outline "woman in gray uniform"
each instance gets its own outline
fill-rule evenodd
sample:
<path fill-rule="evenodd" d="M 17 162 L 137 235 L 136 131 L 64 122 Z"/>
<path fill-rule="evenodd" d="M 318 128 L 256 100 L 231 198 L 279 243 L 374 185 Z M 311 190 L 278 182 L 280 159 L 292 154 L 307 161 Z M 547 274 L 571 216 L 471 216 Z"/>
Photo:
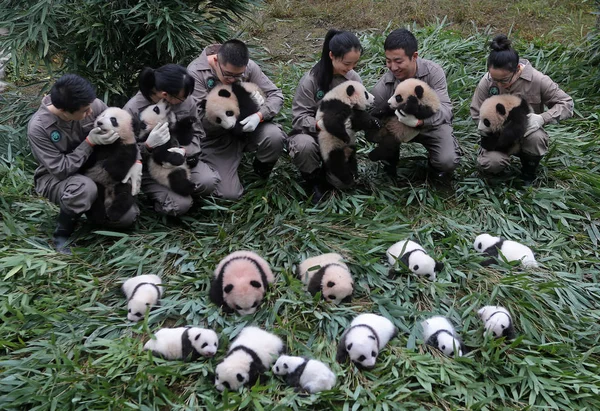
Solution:
<path fill-rule="evenodd" d="M 360 58 L 363 49 L 357 37 L 350 32 L 331 29 L 326 34 L 320 59 L 311 70 L 302 77 L 298 85 L 292 104 L 292 131 L 289 138 L 289 151 L 293 162 L 301 173 L 312 196 L 312 202 L 315 204 L 319 202 L 327 188 L 327 180 L 335 184 L 335 177 L 327 175 L 322 167 L 320 153 L 317 139 L 319 130 L 315 117 L 319 102 L 328 91 L 347 80 L 362 81 L 359 75 L 353 70 Z"/>

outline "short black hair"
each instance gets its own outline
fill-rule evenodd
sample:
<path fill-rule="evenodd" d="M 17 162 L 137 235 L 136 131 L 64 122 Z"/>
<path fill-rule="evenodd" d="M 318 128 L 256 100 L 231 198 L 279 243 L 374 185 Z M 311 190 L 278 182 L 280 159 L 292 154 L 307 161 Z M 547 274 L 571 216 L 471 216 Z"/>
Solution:
<path fill-rule="evenodd" d="M 151 96 L 156 92 L 165 92 L 172 96 L 177 97 L 182 89 L 186 98 L 193 92 L 195 84 L 195 80 L 189 73 L 185 67 L 175 64 L 168 64 L 155 69 L 146 66 L 140 74 L 138 80 L 139 84 L 139 88 L 141 92 L 147 100 L 152 100 Z"/>
<path fill-rule="evenodd" d="M 55 82 L 50 91 L 50 97 L 53 106 L 70 113 L 74 113 L 86 106 L 91 105 L 96 98 L 96 94 L 94 88 L 88 80 L 75 74 L 65 74 Z"/>
<path fill-rule="evenodd" d="M 513 73 L 517 72 L 519 61 L 519 54 L 511 45 L 511 41 L 503 34 L 499 34 L 493 38 L 490 44 L 490 48 L 491 50 L 487 60 L 487 65 L 488 69 L 491 67 L 498 69 L 502 69 L 507 70 Z"/>
<path fill-rule="evenodd" d="M 363 49 L 358 38 L 353 33 L 346 31 L 341 31 L 334 29 L 330 29 L 326 35 L 324 41 L 320 60 L 311 71 L 315 77 L 320 90 L 329 92 L 330 84 L 333 78 L 333 63 L 329 53 L 331 52 L 334 57 L 341 58 L 347 53 L 354 50 L 362 53 Z"/>
<path fill-rule="evenodd" d="M 401 49 L 403 49 L 406 55 L 411 59 L 413 55 L 418 49 L 418 43 L 416 38 L 408 29 L 401 28 L 393 31 L 388 35 L 384 43 L 384 50 L 387 51 Z"/>
<path fill-rule="evenodd" d="M 244 67 L 248 65 L 249 59 L 249 52 L 247 47 L 245 43 L 241 41 L 236 39 L 232 39 L 227 41 L 221 45 L 217 53 L 218 57 L 220 63 L 225 64 L 230 64 L 236 67 Z"/>

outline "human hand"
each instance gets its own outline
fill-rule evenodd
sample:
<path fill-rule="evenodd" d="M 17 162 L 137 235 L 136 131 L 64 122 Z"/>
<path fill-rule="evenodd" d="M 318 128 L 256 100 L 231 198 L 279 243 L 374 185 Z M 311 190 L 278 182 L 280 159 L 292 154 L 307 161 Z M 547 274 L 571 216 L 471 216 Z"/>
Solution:
<path fill-rule="evenodd" d="M 407 114 L 403 112 L 405 111 L 400 110 L 396 110 L 395 113 L 399 121 L 407 126 L 412 128 L 416 127 L 420 124 L 420 120 L 418 119 L 413 115 Z"/>
<path fill-rule="evenodd" d="M 186 151 L 185 148 L 181 147 L 173 147 L 166 150 L 169 152 L 177 153 L 181 155 L 181 156 L 185 156 Z"/>
<path fill-rule="evenodd" d="M 243 120 L 239 122 L 243 127 L 243 132 L 253 132 L 257 127 L 260 122 L 261 119 L 258 113 L 254 113 Z"/>
<path fill-rule="evenodd" d="M 260 107 L 261 106 L 265 103 L 265 100 L 261 93 L 257 90 L 256 90 L 250 94 L 251 99 Z"/>
<path fill-rule="evenodd" d="M 91 146 L 98 145 L 107 145 L 113 143 L 120 138 L 119 134 L 112 130 L 107 131 L 103 131 L 100 127 L 96 127 L 91 130 L 87 136 L 86 140 Z"/>
<path fill-rule="evenodd" d="M 529 113 L 527 116 L 528 119 L 527 128 L 523 136 L 527 136 L 531 134 L 539 129 L 544 126 L 545 122 L 543 117 L 540 115 L 533 113 Z"/>
<path fill-rule="evenodd" d="M 134 196 L 138 194 L 140 190 L 141 185 L 142 171 L 142 162 L 138 160 L 129 170 L 125 177 L 122 181 L 122 183 L 126 183 L 130 180 L 132 188 L 131 193 Z"/>
<path fill-rule="evenodd" d="M 157 123 L 156 125 L 150 133 L 145 143 L 147 147 L 152 148 L 162 145 L 166 143 L 170 140 L 170 134 L 167 121 L 163 123 Z"/>

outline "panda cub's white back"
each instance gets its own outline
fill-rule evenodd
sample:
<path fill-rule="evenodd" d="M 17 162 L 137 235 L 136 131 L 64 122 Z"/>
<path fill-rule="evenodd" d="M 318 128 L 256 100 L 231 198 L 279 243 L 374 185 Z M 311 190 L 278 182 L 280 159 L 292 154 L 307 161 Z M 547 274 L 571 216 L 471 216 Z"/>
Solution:
<path fill-rule="evenodd" d="M 463 344 L 454 327 L 446 317 L 440 316 L 434 316 L 423 321 L 421 324 L 423 331 L 423 339 L 425 343 L 438 349 L 448 356 L 453 356 L 456 349 L 459 356 L 462 356 L 465 350 Z"/>
<path fill-rule="evenodd" d="M 286 376 L 286 381 L 289 385 L 302 388 L 310 393 L 314 393 L 332 389 L 336 383 L 336 376 L 327 365 L 320 361 L 300 357 L 282 355 L 277 360 L 271 369 L 275 375 L 282 375 Z"/>
<path fill-rule="evenodd" d="M 390 275 L 394 272 L 394 268 L 398 261 L 405 265 L 414 273 L 421 276 L 427 276 L 432 281 L 436 279 L 437 273 L 443 269 L 444 264 L 433 259 L 425 250 L 422 246 L 415 242 L 410 240 L 402 240 L 389 247 L 386 253 L 390 267 Z"/>
<path fill-rule="evenodd" d="M 196 327 L 178 327 L 176 328 L 163 328 L 157 331 L 154 335 L 144 346 L 144 350 L 148 350 L 169 360 L 184 359 L 196 360 L 199 356 L 211 357 L 216 354 L 218 347 L 218 336 L 213 330 Z"/>
<path fill-rule="evenodd" d="M 538 264 L 531 249 L 524 245 L 515 241 L 505 239 L 501 237 L 493 236 L 489 234 L 482 234 L 477 236 L 473 245 L 476 251 L 494 257 L 498 257 L 500 252 L 508 262 L 515 261 L 521 261 L 521 264 L 525 267 L 538 267 Z M 482 262 L 482 265 L 490 265 L 490 261 Z"/>
<path fill-rule="evenodd" d="M 157 275 L 151 274 L 146 274 L 130 278 L 123 283 L 122 290 L 128 300 L 128 320 L 137 322 L 143 318 L 147 310 L 158 304 L 163 294 L 162 280 Z"/>

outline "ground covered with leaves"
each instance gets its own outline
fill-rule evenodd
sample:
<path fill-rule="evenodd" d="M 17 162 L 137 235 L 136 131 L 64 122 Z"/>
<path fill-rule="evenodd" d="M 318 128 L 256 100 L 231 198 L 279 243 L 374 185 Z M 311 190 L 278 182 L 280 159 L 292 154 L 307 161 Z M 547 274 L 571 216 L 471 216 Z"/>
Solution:
<path fill-rule="evenodd" d="M 468 107 L 475 85 L 485 71 L 486 34 L 464 37 L 437 26 L 416 30 L 421 56 L 439 62 L 446 71 L 455 114 L 455 132 L 465 154 L 451 187 L 437 187 L 426 179 L 426 152 L 417 146 L 405 145 L 398 181 L 390 181 L 379 166 L 365 159 L 370 146 L 361 140 L 359 185 L 355 190 L 335 194 L 315 208 L 307 202 L 296 172 L 287 158 L 281 160 L 268 184 L 255 180 L 247 160 L 241 173 L 248 190 L 240 202 L 206 201 L 180 220 L 159 217 L 146 206 L 134 230 L 123 234 L 86 226 L 79 229 L 74 256 L 57 255 L 48 244 L 58 208 L 32 193 L 33 164 L 23 136 L 31 101 L 16 92 L 2 95 L 6 103 L 1 106 L 0 214 L 0 409 L 195 409 L 384 409 L 600 409 L 600 276 L 598 246 L 600 239 L 599 69 L 588 62 L 586 45 L 532 44 L 517 41 L 522 56 L 560 83 L 576 102 L 576 118 L 548 128 L 552 145 L 535 184 L 525 189 L 519 181 L 517 160 L 510 176 L 501 180 L 483 180 L 476 171 L 475 161 L 478 139 L 475 126 L 468 118 Z M 213 387 L 213 372 L 232 338 L 248 324 L 258 325 L 282 337 L 292 355 L 311 356 L 329 364 L 339 379 L 335 389 L 316 395 L 300 395 L 269 373 L 266 384 L 220 395 Z M 242 249 L 255 250 L 271 264 L 277 279 L 256 316 L 225 315 L 208 300 L 209 285 L 218 261 L 230 252 Z M 334 363 L 337 341 L 354 316 L 363 312 L 377 312 L 391 319 L 401 332 L 381 353 L 373 371 L 360 371 L 352 365 Z M 353 303 L 336 306 L 317 301 L 304 291 L 292 268 L 304 257 L 331 251 L 344 255 L 356 281 Z M 156 359 L 141 347 L 160 326 L 205 325 L 220 333 L 220 349 L 215 359 L 186 363 Z M 416 240 L 446 265 L 435 283 L 404 273 L 389 279 L 383 257 L 388 246 L 406 237 Z M 475 236 L 485 231 L 523 242 L 534 250 L 541 267 L 529 270 L 505 264 L 482 268 L 472 246 Z M 157 273 L 167 286 L 161 306 L 136 325 L 126 321 L 126 301 L 118 289 L 124 278 L 144 273 Z M 449 359 L 422 344 L 418 322 L 431 315 L 448 315 L 471 351 L 463 358 Z M 502 304 L 513 314 L 518 336 L 512 343 L 487 339 L 476 313 L 480 306 Z M 316 58 L 308 55 L 304 63 L 271 67 L 270 74 L 283 90 L 287 100 L 280 120 L 289 127 L 291 101 L 296 83 Z M 383 72 L 383 34 L 369 34 L 360 38 L 366 51 L 357 70 L 370 87 Z"/>

